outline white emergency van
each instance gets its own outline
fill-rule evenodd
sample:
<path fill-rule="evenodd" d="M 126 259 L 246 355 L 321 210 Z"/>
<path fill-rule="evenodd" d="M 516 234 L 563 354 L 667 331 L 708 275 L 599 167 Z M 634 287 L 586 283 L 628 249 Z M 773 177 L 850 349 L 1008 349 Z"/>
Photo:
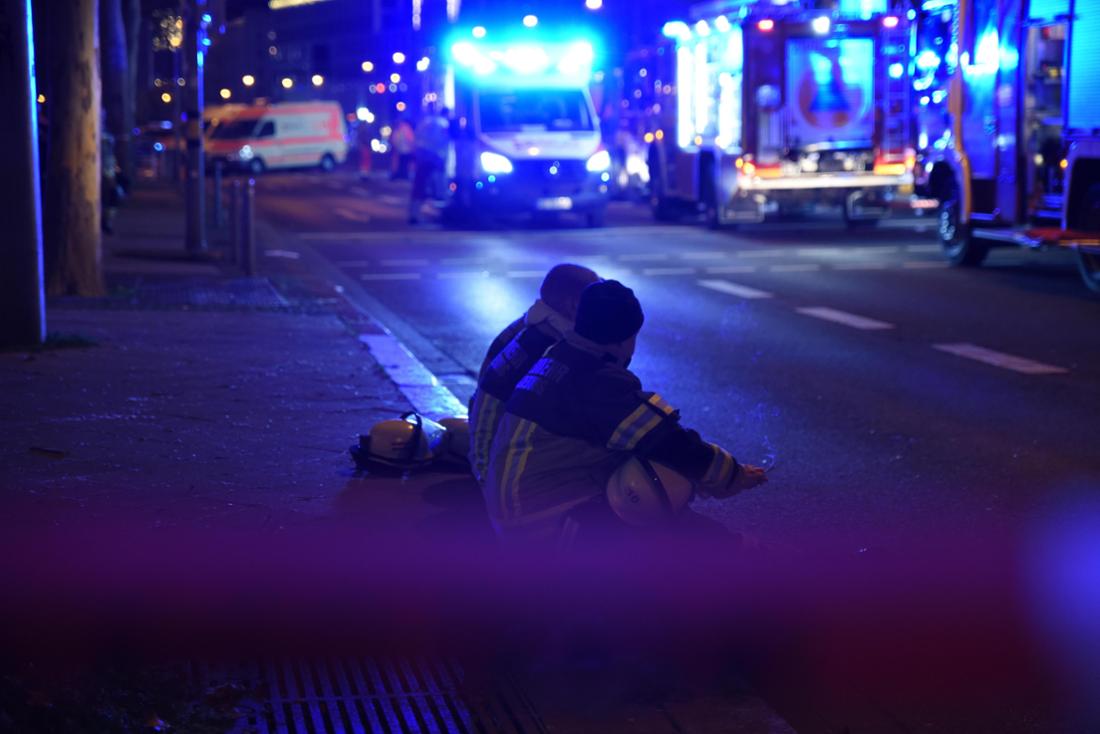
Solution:
<path fill-rule="evenodd" d="M 228 168 L 242 168 L 256 174 L 266 170 L 317 166 L 327 171 L 346 160 L 348 149 L 343 111 L 337 102 L 318 101 L 313 102 L 279 103 L 244 107 L 231 116 L 221 120 L 211 132 L 206 142 L 207 166 L 219 160 Z"/>
<path fill-rule="evenodd" d="M 588 89 L 595 52 L 589 40 L 577 38 L 547 40 L 533 31 L 497 38 L 493 32 L 479 27 L 452 40 L 443 101 L 455 110 L 458 125 L 452 170 L 453 190 L 451 213 L 460 217 L 506 215 L 519 213 L 560 212 L 580 215 L 589 226 L 602 226 L 609 195 L 611 158 L 602 141 L 598 118 Z"/>

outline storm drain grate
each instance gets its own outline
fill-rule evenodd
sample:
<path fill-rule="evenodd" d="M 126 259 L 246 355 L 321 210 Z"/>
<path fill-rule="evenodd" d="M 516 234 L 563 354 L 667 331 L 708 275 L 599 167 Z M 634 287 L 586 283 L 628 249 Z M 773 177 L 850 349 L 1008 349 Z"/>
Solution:
<path fill-rule="evenodd" d="M 346 733 L 421 734 L 538 734 L 546 731 L 535 710 L 511 680 L 497 680 L 483 687 L 468 687 L 460 664 L 453 660 L 383 660 L 371 658 L 348 658 L 317 661 L 284 661 L 253 665 L 232 672 L 207 670 L 202 674 L 208 685 L 219 685 L 233 679 L 255 692 L 252 703 L 241 707 L 248 712 L 233 729 L 234 734 L 342 734 Z"/>

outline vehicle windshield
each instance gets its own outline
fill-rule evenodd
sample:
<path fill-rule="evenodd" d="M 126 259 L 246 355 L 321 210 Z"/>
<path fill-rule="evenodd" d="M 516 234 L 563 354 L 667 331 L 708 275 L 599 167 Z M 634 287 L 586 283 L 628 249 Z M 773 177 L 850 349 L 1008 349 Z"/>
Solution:
<path fill-rule="evenodd" d="M 580 89 L 564 90 L 533 89 L 529 90 L 480 92 L 479 97 L 480 129 L 484 132 L 590 131 L 594 129 L 586 98 Z"/>
<path fill-rule="evenodd" d="M 211 138 L 216 139 L 239 139 L 252 137 L 256 127 L 256 120 L 243 120 L 220 122 L 216 125 L 211 133 Z"/>

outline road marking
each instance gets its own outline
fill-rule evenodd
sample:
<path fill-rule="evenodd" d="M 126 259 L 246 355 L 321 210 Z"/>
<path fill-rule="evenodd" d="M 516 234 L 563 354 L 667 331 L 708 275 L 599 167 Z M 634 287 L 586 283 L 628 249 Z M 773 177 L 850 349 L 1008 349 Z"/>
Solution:
<path fill-rule="evenodd" d="M 943 269 L 949 267 L 948 263 L 940 261 L 909 261 L 903 263 L 902 267 L 906 269 Z"/>
<path fill-rule="evenodd" d="M 687 275 L 695 273 L 695 268 L 687 267 L 659 267 L 657 268 L 642 268 L 642 274 L 648 276 L 662 276 Z"/>
<path fill-rule="evenodd" d="M 331 210 L 344 219 L 363 223 L 371 221 L 371 217 L 369 215 L 346 208 L 342 207 L 336 207 Z"/>
<path fill-rule="evenodd" d="M 792 252 L 785 248 L 771 248 L 769 249 L 743 250 L 734 253 L 737 257 L 754 258 L 779 257 L 790 256 Z"/>
<path fill-rule="evenodd" d="M 988 364 L 994 366 L 1025 374 L 1038 375 L 1068 373 L 1068 369 L 1038 362 L 1021 357 L 999 352 L 968 343 L 947 343 L 932 345 L 935 349 Z"/>
<path fill-rule="evenodd" d="M 669 259 L 668 253 L 635 253 L 633 254 L 625 254 L 619 255 L 617 259 L 624 262 L 664 261 Z"/>
<path fill-rule="evenodd" d="M 423 258 L 407 258 L 403 259 L 383 259 L 378 262 L 385 267 L 422 267 L 430 265 L 430 260 Z"/>
<path fill-rule="evenodd" d="M 296 260 L 300 258 L 300 254 L 297 252 L 281 249 L 269 249 L 264 251 L 265 256 L 272 257 Z"/>
<path fill-rule="evenodd" d="M 920 253 L 942 253 L 942 246 L 937 244 L 920 244 L 918 245 L 908 245 L 904 247 L 907 252 Z"/>
<path fill-rule="evenodd" d="M 375 280 L 381 281 L 386 280 L 415 280 L 421 277 L 420 273 L 365 273 L 360 275 L 360 279 L 368 281 Z"/>
<path fill-rule="evenodd" d="M 747 299 L 758 299 L 771 298 L 772 294 L 767 292 L 726 280 L 710 279 L 698 280 L 699 285 L 712 290 L 731 295 Z"/>
<path fill-rule="evenodd" d="M 757 271 L 757 267 L 752 265 L 731 265 L 727 266 L 716 266 L 704 268 L 708 274 L 741 273 L 749 273 Z"/>
<path fill-rule="evenodd" d="M 697 260 L 719 259 L 723 259 L 727 257 L 727 253 L 720 251 L 692 251 L 679 254 L 682 259 Z"/>
<path fill-rule="evenodd" d="M 794 264 L 773 265 L 768 269 L 773 272 L 806 272 L 817 271 L 822 267 L 818 264 L 808 263 Z"/>
<path fill-rule="evenodd" d="M 483 270 L 481 271 L 443 271 L 437 273 L 437 277 L 441 279 L 485 278 L 489 278 L 489 272 Z"/>
<path fill-rule="evenodd" d="M 437 419 L 450 416 L 463 417 L 467 415 L 467 409 L 448 388 L 441 384 L 439 379 L 430 371 L 398 340 L 390 334 L 361 334 L 358 339 L 366 345 L 377 362 L 419 413 Z"/>
<path fill-rule="evenodd" d="M 843 311 L 826 307 L 805 307 L 796 309 L 800 313 L 813 317 L 845 325 L 862 330 L 874 330 L 893 329 L 894 325 Z"/>
<path fill-rule="evenodd" d="M 440 260 L 440 264 L 448 266 L 456 266 L 481 265 L 485 263 L 487 260 L 483 257 L 445 257 Z"/>
<path fill-rule="evenodd" d="M 374 265 L 374 261 L 368 260 L 333 260 L 337 265 L 341 267 L 355 268 L 366 267 L 370 267 Z"/>
<path fill-rule="evenodd" d="M 511 270 L 506 272 L 506 277 L 511 278 L 540 278 L 545 275 L 545 271 L 539 270 Z"/>
<path fill-rule="evenodd" d="M 856 271 L 883 270 L 888 268 L 888 263 L 865 262 L 861 263 L 840 263 L 832 265 L 833 270 Z"/>

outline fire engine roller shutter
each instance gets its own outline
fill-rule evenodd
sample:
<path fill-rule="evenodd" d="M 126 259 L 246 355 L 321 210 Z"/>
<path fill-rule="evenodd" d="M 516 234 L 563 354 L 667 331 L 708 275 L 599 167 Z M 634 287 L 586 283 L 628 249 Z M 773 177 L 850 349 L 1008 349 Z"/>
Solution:
<path fill-rule="evenodd" d="M 1100 0 L 1076 0 L 1074 7 L 1075 19 L 1071 30 L 1069 56 L 1068 127 L 1085 130 L 1100 128 L 1100 55 L 1097 51 L 1097 40 L 1100 36 Z"/>
<path fill-rule="evenodd" d="M 1069 12 L 1069 0 L 1032 0 L 1029 7 L 1028 16 L 1030 20 L 1053 20 L 1059 16 L 1066 16 Z M 1082 4 L 1079 0 L 1078 5 Z"/>

